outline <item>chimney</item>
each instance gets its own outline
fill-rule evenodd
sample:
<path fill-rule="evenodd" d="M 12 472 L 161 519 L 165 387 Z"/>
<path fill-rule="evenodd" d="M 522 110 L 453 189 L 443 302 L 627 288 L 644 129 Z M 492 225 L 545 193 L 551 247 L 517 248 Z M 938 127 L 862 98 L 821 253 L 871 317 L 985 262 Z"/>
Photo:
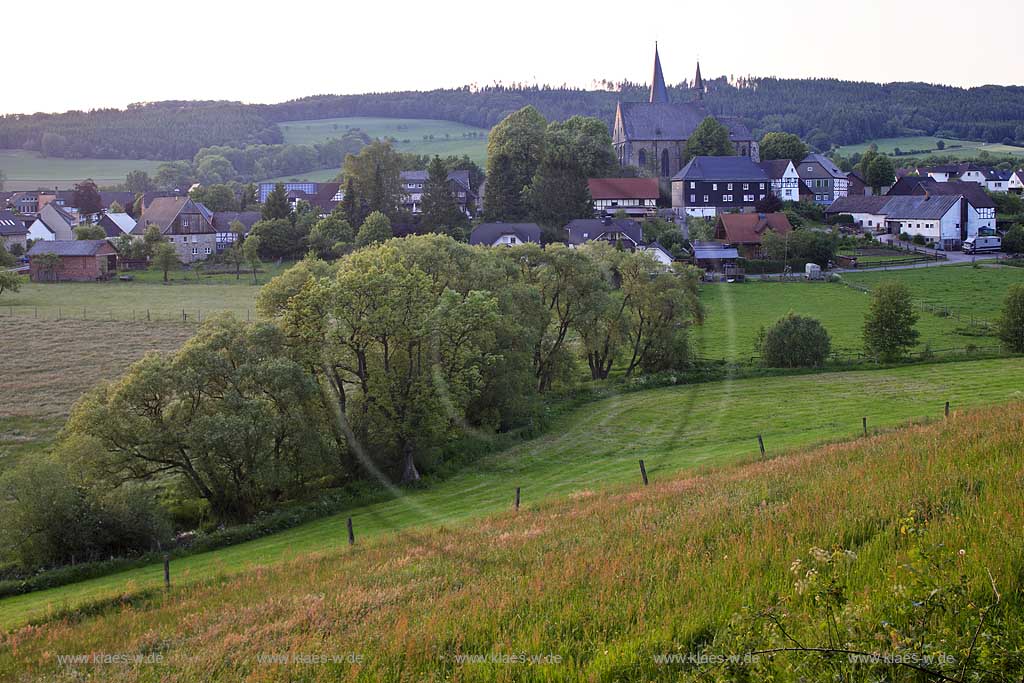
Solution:
<path fill-rule="evenodd" d="M 925 201 L 929 201 L 930 199 L 930 194 L 928 190 L 926 188 L 925 191 Z"/>

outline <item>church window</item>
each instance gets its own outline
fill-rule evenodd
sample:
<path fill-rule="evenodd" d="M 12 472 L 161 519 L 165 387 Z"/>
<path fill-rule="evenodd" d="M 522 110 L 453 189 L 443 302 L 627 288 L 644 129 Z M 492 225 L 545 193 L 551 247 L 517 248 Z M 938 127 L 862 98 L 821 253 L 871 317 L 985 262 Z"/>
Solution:
<path fill-rule="evenodd" d="M 670 163 L 668 149 L 662 151 L 661 158 L 661 175 L 667 177 L 669 174 Z"/>
<path fill-rule="evenodd" d="M 641 149 L 638 155 L 639 167 L 645 167 L 647 163 L 647 156 L 645 150 Z"/>

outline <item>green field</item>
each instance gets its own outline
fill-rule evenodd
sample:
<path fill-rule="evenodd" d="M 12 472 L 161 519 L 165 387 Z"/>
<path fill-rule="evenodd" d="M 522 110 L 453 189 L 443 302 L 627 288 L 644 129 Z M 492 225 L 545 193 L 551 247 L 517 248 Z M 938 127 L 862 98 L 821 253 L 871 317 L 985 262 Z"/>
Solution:
<path fill-rule="evenodd" d="M 397 140 L 396 147 L 399 151 L 441 156 L 456 155 L 467 155 L 483 167 L 485 161 L 488 130 L 450 121 L 422 119 L 408 119 L 360 117 L 284 122 L 279 124 L 287 144 L 312 144 L 343 135 L 349 129 L 357 128 L 372 138 L 393 138 Z M 471 134 L 476 137 L 465 137 Z"/>
<path fill-rule="evenodd" d="M 637 458 L 643 458 L 654 481 L 663 480 L 680 470 L 725 464 L 751 458 L 757 453 L 756 435 L 762 434 L 769 453 L 857 435 L 864 415 L 872 428 L 893 427 L 911 419 L 940 415 L 945 399 L 960 408 L 1024 398 L 1024 361 L 1018 358 L 902 367 L 884 370 L 735 380 L 630 393 L 590 404 L 561 418 L 546 435 L 481 459 L 469 470 L 415 491 L 394 491 L 395 497 L 254 541 L 173 561 L 175 580 L 179 585 L 346 546 L 345 517 L 352 516 L 359 541 L 424 525 L 459 525 L 475 517 L 509 508 L 515 486 L 522 486 L 526 505 L 603 486 L 637 480 Z M 45 616 L 48 612 L 160 584 L 161 567 L 151 566 L 0 601 L 0 626 L 9 627 Z"/>
<path fill-rule="evenodd" d="M 901 150 L 901 156 L 925 156 L 929 154 L 950 155 L 962 158 L 974 158 L 983 150 L 993 155 L 1004 155 L 1008 154 L 1024 156 L 1024 148 L 994 143 L 987 143 L 976 141 L 939 138 L 931 136 L 904 136 L 906 137 L 882 138 L 858 144 L 839 147 L 836 151 L 843 156 L 849 156 L 855 153 L 863 154 L 871 144 L 876 144 L 879 152 L 890 155 L 894 154 L 897 147 Z M 945 143 L 945 149 L 939 150 L 936 145 L 940 139 Z M 916 151 L 913 155 L 907 154 Z"/>
<path fill-rule="evenodd" d="M 90 177 L 100 186 L 123 183 L 128 172 L 134 170 L 144 170 L 152 175 L 160 164 L 165 162 L 149 160 L 44 158 L 35 152 L 20 150 L 0 150 L 0 168 L 6 175 L 4 189 L 8 191 L 33 190 L 44 188 L 71 189 L 77 183 Z"/>

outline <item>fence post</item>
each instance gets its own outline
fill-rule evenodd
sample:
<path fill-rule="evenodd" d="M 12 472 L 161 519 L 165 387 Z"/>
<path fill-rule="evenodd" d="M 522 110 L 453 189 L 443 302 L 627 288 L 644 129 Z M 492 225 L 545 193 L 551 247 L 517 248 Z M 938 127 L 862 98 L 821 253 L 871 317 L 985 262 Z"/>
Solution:
<path fill-rule="evenodd" d="M 164 580 L 165 588 L 170 589 L 170 559 L 169 554 L 164 554 Z"/>
<path fill-rule="evenodd" d="M 58 313 L 57 320 L 59 321 L 61 318 L 61 309 L 62 308 L 58 307 Z"/>
<path fill-rule="evenodd" d="M 868 432 L 867 431 L 867 420 L 866 416 L 862 418 L 863 428 L 863 432 L 864 436 L 867 436 Z"/>
<path fill-rule="evenodd" d="M 648 477 L 643 458 L 639 460 L 639 465 L 643 483 L 646 487 L 648 484 Z"/>
<path fill-rule="evenodd" d="M 83 307 L 83 320 L 87 320 L 87 311 L 85 307 Z"/>
<path fill-rule="evenodd" d="M 945 417 L 948 418 L 950 413 L 950 403 L 951 402 L 947 401 L 945 402 L 944 413 Z"/>
<path fill-rule="evenodd" d="M 347 521 L 348 542 L 350 546 L 354 545 L 355 539 L 352 519 L 350 516 Z"/>
<path fill-rule="evenodd" d="M 520 501 L 521 487 L 516 486 L 515 491 L 515 503 L 514 501 L 515 509 L 518 511 L 520 507 Z"/>
<path fill-rule="evenodd" d="M 761 455 L 763 459 L 765 456 L 765 448 L 762 436 L 760 433 L 757 437 Z"/>
<path fill-rule="evenodd" d="M 146 312 L 147 313 L 146 320 L 147 318 L 147 322 L 151 320 L 150 314 L 150 310 L 148 308 Z"/>

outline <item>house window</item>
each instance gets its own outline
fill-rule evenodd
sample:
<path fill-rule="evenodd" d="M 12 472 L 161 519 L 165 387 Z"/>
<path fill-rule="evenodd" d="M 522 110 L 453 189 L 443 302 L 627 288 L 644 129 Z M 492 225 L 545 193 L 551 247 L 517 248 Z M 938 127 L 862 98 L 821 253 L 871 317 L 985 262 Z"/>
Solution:
<path fill-rule="evenodd" d="M 204 249 L 204 253 L 207 255 L 209 255 L 212 253 L 212 249 L 209 247 L 205 247 Z"/>
<path fill-rule="evenodd" d="M 186 215 L 182 215 L 180 218 L 180 224 L 182 228 L 188 228 L 189 226 L 189 217 Z"/>
<path fill-rule="evenodd" d="M 749 184 L 745 183 L 743 185 L 743 189 L 744 191 L 749 190 Z"/>
<path fill-rule="evenodd" d="M 759 185 L 759 189 L 763 190 L 765 189 L 765 185 L 764 183 L 760 183 Z"/>
<path fill-rule="evenodd" d="M 690 188 L 693 189 L 695 189 L 695 182 L 691 182 L 690 184 Z"/>
<path fill-rule="evenodd" d="M 754 195 L 744 195 L 744 202 L 750 203 L 749 202 L 754 202 Z"/>
<path fill-rule="evenodd" d="M 691 204 L 696 203 L 696 199 L 694 194 L 690 194 L 690 202 Z"/>
<path fill-rule="evenodd" d="M 733 201 L 733 195 L 729 194 L 725 194 L 724 196 L 723 194 L 723 202 L 729 202 Z"/>
<path fill-rule="evenodd" d="M 732 183 L 728 183 L 727 185 L 727 189 L 728 191 L 732 191 L 733 189 L 733 185 Z"/>
<path fill-rule="evenodd" d="M 709 202 L 709 196 L 704 194 L 703 199 L 704 204 L 708 204 Z"/>
<path fill-rule="evenodd" d="M 713 191 L 717 191 L 718 189 L 717 183 L 713 183 L 712 187 Z"/>
<path fill-rule="evenodd" d="M 516 238 L 515 236 L 511 236 L 510 239 L 510 244 L 516 244 Z"/>
<path fill-rule="evenodd" d="M 199 251 L 197 247 L 193 247 L 192 249 L 192 253 L 193 255 L 197 255 L 199 252 Z"/>

